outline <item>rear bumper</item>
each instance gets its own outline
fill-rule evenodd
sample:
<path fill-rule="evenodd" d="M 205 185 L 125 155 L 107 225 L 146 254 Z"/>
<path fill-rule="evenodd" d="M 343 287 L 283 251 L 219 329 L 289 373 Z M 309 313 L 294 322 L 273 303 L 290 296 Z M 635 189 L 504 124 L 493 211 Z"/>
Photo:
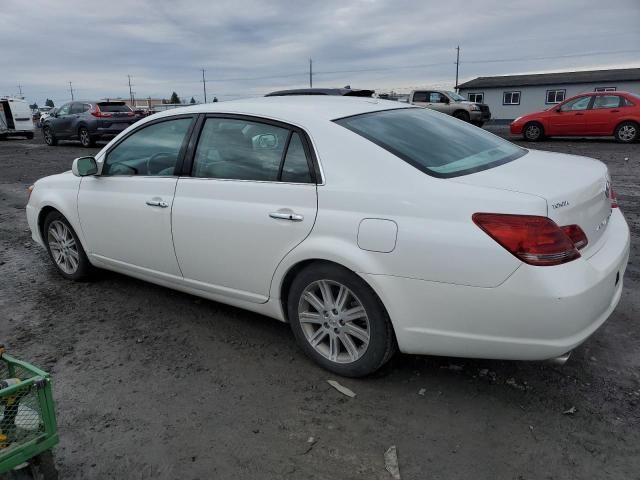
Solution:
<path fill-rule="evenodd" d="M 521 360 L 539 360 L 553 358 L 568 352 L 583 342 L 603 324 L 617 306 L 621 296 L 624 274 L 629 256 L 630 235 L 628 227 L 621 212 L 616 209 L 612 215 L 605 245 L 589 259 L 581 258 L 563 265 L 552 267 L 536 267 L 523 264 L 500 286 L 493 288 L 483 288 L 432 282 L 381 275 L 362 275 L 379 294 L 391 317 L 400 349 L 404 353 Z"/>

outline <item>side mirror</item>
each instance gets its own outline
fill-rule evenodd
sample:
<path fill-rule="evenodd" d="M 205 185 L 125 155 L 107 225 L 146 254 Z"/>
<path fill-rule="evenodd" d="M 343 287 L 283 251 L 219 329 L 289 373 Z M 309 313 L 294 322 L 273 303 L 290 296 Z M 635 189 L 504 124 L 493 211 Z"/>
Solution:
<path fill-rule="evenodd" d="M 274 149 L 278 147 L 278 137 L 273 134 L 261 134 L 253 137 L 252 142 L 255 147 L 262 149 Z"/>
<path fill-rule="evenodd" d="M 98 170 L 96 161 L 94 157 L 90 156 L 80 157 L 73 160 L 72 167 L 72 173 L 76 176 L 82 177 L 85 176 L 89 176 L 97 174 Z"/>

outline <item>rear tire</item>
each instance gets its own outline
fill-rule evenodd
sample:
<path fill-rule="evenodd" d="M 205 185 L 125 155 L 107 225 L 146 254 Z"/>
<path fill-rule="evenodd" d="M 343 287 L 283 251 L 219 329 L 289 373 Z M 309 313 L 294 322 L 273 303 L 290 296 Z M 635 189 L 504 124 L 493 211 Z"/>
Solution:
<path fill-rule="evenodd" d="M 45 142 L 48 146 L 54 146 L 58 145 L 58 140 L 52 130 L 50 126 L 44 126 L 43 129 L 43 134 Z"/>
<path fill-rule="evenodd" d="M 33 132 L 29 133 L 26 133 L 25 136 L 27 139 L 31 140 L 35 137 L 34 136 Z"/>
<path fill-rule="evenodd" d="M 541 140 L 544 136 L 544 131 L 543 127 L 540 123 L 536 122 L 530 122 L 525 125 L 523 129 L 523 138 L 528 141 L 532 141 L 533 142 Z"/>
<path fill-rule="evenodd" d="M 82 246 L 77 235 L 65 217 L 59 211 L 52 211 L 47 216 L 44 222 L 42 233 L 42 238 L 51 259 L 59 274 L 68 280 L 77 281 L 83 281 L 89 279 L 93 272 L 94 268 L 90 263 Z"/>
<path fill-rule="evenodd" d="M 95 145 L 95 138 L 92 137 L 89 132 L 87 128 L 83 127 L 81 128 L 80 128 L 78 133 L 80 141 L 83 147 L 88 148 L 94 147 Z"/>
<path fill-rule="evenodd" d="M 468 112 L 464 111 L 458 111 L 453 114 L 453 116 L 456 118 L 462 120 L 466 122 L 470 122 L 470 116 Z"/>
<path fill-rule="evenodd" d="M 640 137 L 640 125 L 632 121 L 625 121 L 618 125 L 615 130 L 614 135 L 617 142 L 622 143 L 633 143 L 637 141 Z"/>
<path fill-rule="evenodd" d="M 359 276 L 347 269 L 331 263 L 315 263 L 302 270 L 294 279 L 289 290 L 287 310 L 292 330 L 298 343 L 305 353 L 324 368 L 337 374 L 348 377 L 359 377 L 368 375 L 376 371 L 390 359 L 396 350 L 396 342 L 392 326 L 386 310 L 375 293 Z"/>

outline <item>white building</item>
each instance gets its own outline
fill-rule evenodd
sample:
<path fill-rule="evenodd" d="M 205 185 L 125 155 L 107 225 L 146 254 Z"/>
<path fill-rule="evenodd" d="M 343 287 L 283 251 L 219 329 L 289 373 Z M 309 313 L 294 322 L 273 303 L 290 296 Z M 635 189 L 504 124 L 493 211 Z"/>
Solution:
<path fill-rule="evenodd" d="M 511 120 L 526 113 L 543 110 L 568 98 L 580 93 L 598 91 L 625 91 L 640 94 L 640 68 L 630 68 L 626 69 L 617 69 L 538 74 L 480 77 L 458 85 L 459 92 L 470 100 L 489 105 L 493 120 Z"/>

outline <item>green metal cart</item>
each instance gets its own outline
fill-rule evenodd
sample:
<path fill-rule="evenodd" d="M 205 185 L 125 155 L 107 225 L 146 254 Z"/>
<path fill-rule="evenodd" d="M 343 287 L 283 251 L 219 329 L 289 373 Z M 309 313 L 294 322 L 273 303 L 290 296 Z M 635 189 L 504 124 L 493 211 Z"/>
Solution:
<path fill-rule="evenodd" d="M 49 374 L 25 362 L 19 360 L 5 353 L 4 347 L 0 345 L 0 478 L 36 478 L 46 480 L 52 480 L 58 478 L 50 449 L 58 443 L 55 411 Z"/>

